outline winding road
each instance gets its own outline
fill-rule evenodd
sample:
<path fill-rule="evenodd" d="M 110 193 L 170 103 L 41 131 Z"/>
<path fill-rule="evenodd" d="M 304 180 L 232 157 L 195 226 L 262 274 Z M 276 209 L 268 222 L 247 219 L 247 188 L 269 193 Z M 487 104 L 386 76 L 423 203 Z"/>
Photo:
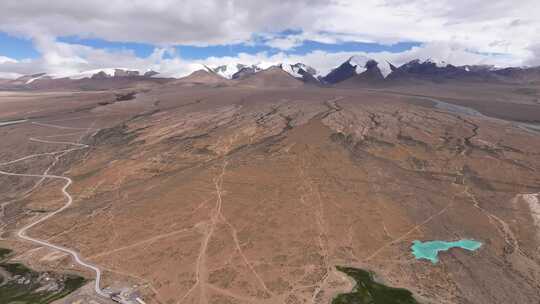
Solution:
<path fill-rule="evenodd" d="M 17 237 L 35 244 L 43 246 L 66 253 L 72 256 L 75 262 L 85 268 L 89 269 L 95 273 L 95 281 L 94 290 L 100 296 L 109 298 L 108 294 L 102 291 L 100 287 L 101 275 L 101 270 L 95 265 L 89 263 L 82 260 L 78 252 L 68 248 L 50 243 L 46 241 L 31 237 L 27 235 L 27 231 L 37 225 L 44 222 L 49 219 L 65 210 L 71 206 L 73 202 L 73 198 L 67 190 L 73 182 L 71 178 L 63 176 L 48 174 L 52 166 L 51 164 L 43 174 L 24 174 L 8 172 L 0 170 L 0 174 L 9 176 L 30 177 L 41 178 L 41 180 L 48 179 L 57 179 L 65 181 L 65 183 L 61 190 L 63 195 L 66 199 L 66 203 L 60 208 L 21 228 L 17 233 Z M 76 147 L 53 152 L 29 155 L 21 158 L 6 162 L 0 163 L 0 166 L 8 165 L 33 158 L 49 155 L 55 155 L 55 159 L 53 165 L 63 156 L 70 152 L 90 147 L 88 145 L 74 142 L 51 141 L 35 138 L 30 138 L 31 141 L 50 144 L 62 144 L 75 146 Z M 73 128 L 41 123 L 32 123 L 44 127 L 51 127 L 60 129 L 81 130 L 86 130 L 85 135 L 93 128 Z M 72 135 L 72 133 L 63 135 Z"/>

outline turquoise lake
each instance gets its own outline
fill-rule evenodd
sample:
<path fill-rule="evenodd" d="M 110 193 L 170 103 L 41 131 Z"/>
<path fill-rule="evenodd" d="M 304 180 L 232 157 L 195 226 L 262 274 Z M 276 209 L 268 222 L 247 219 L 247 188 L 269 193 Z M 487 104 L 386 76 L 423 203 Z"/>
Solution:
<path fill-rule="evenodd" d="M 479 249 L 482 245 L 482 243 L 474 240 L 465 239 L 457 241 L 450 242 L 442 241 L 431 241 L 423 242 L 416 240 L 414 241 L 412 247 L 411 245 L 412 252 L 416 259 L 425 259 L 429 260 L 434 264 L 438 262 L 438 253 L 442 251 L 446 251 L 452 248 L 461 248 L 466 250 L 473 251 Z"/>

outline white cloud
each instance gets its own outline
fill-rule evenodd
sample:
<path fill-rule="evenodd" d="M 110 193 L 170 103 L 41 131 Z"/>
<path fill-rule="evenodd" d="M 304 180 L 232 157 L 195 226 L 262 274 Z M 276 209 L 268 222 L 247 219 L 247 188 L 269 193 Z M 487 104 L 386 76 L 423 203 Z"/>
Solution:
<path fill-rule="evenodd" d="M 5 63 L 16 63 L 17 61 L 17 60 L 4 56 L 0 56 L 0 64 Z"/>
<path fill-rule="evenodd" d="M 150 43 L 161 45 L 182 44 L 204 45 L 213 44 L 222 44 L 246 41 L 250 39 L 253 33 L 278 31 L 285 28 L 300 27 L 312 16 L 317 15 L 317 10 L 329 1 L 323 0 L 293 0 L 271 1 L 231 0 L 185 0 L 181 1 L 165 0 L 104 0 L 82 1 L 56 0 L 43 1 L 39 0 L 1 0 L 0 5 L 0 30 L 17 33 L 31 37 L 42 35 L 60 36 L 73 35 L 96 37 L 114 41 L 132 41 Z"/>
<path fill-rule="evenodd" d="M 534 66 L 540 66 L 540 42 L 529 47 L 530 54 L 528 58 L 525 62 L 525 65 Z"/>
<path fill-rule="evenodd" d="M 273 0 L 262 1 L 240 0 L 185 0 L 181 1 L 165 0 L 104 0 L 82 1 L 56 0 L 3 0 L 0 4 L 0 30 L 26 35 L 32 37 L 43 35 L 57 36 L 70 35 L 90 36 L 116 41 L 136 41 L 162 45 L 183 44 L 207 45 L 249 41 L 253 34 L 273 32 L 289 29 L 303 30 L 306 36 L 328 40 L 343 39 L 389 43 L 407 40 L 424 42 L 441 41 L 463 43 L 480 52 L 523 53 L 528 46 L 540 37 L 540 18 L 534 12 L 540 11 L 540 0 L 494 0 L 487 2 L 483 0 L 362 0 Z"/>
<path fill-rule="evenodd" d="M 306 39 L 329 43 L 348 41 L 373 42 L 387 44 L 406 41 L 423 42 L 422 46 L 397 54 L 383 52 L 367 55 L 376 59 L 388 59 L 398 64 L 416 57 L 438 59 L 457 64 L 483 63 L 504 66 L 509 65 L 540 64 L 540 51 L 537 43 L 540 39 L 540 17 L 533 12 L 540 11 L 540 0 L 494 0 L 487 2 L 483 0 L 283 0 L 252 1 L 248 0 L 153 0 L 105 0 L 83 1 L 57 0 L 1 0 L 0 5 L 0 31 L 31 38 L 42 56 L 38 59 L 15 62 L 0 59 L 0 72 L 21 74 L 44 71 L 56 74 L 66 74 L 83 70 L 119 66 L 142 69 L 155 69 L 169 75 L 182 75 L 192 70 L 200 63 L 223 63 L 227 61 L 252 62 L 302 61 L 326 72 L 352 54 L 345 52 L 334 53 L 314 52 L 301 56 L 280 53 L 270 56 L 264 53 L 253 55 L 239 54 L 235 57 L 211 58 L 200 61 L 187 61 L 166 46 L 179 44 L 206 45 L 238 43 L 253 43 L 253 36 L 266 36 L 268 45 L 285 51 L 296 48 Z M 93 37 L 122 42 L 128 41 L 150 43 L 159 46 L 149 58 L 139 58 L 129 51 L 112 51 L 58 42 L 55 38 L 67 35 Z M 287 36 L 276 34 L 287 29 L 296 29 L 295 34 Z"/>
<path fill-rule="evenodd" d="M 302 45 L 303 39 L 297 36 L 286 36 L 288 37 L 273 38 L 266 42 L 266 45 L 275 48 L 282 50 L 288 50 L 293 49 L 298 46 Z"/>
<path fill-rule="evenodd" d="M 267 66 L 283 63 L 293 63 L 301 62 L 311 66 L 318 70 L 321 75 L 327 74 L 330 70 L 354 55 L 361 55 L 375 59 L 382 64 L 389 62 L 395 65 L 400 65 L 414 59 L 424 60 L 429 58 L 461 65 L 468 64 L 491 64 L 499 66 L 517 65 L 521 62 L 510 56 L 491 54 L 482 54 L 471 52 L 464 45 L 443 42 L 429 43 L 400 53 L 382 52 L 371 53 L 361 52 L 340 52 L 330 53 L 322 51 L 315 51 L 302 55 L 295 55 L 284 52 L 270 55 L 264 52 L 253 54 L 240 53 L 235 56 L 217 57 L 211 57 L 201 60 L 188 60 L 183 58 L 172 49 L 168 48 L 156 48 L 152 54 L 145 58 L 137 57 L 132 51 L 111 51 L 93 48 L 87 46 L 68 44 L 47 39 L 42 39 L 37 44 L 39 49 L 43 56 L 34 60 L 23 60 L 19 61 L 0 59 L 0 71 L 11 76 L 43 72 L 60 77 L 91 70 L 109 68 L 120 68 L 135 69 L 143 72 L 150 69 L 160 72 L 164 76 L 180 77 L 207 66 L 217 66 L 229 63 L 260 64 Z"/>

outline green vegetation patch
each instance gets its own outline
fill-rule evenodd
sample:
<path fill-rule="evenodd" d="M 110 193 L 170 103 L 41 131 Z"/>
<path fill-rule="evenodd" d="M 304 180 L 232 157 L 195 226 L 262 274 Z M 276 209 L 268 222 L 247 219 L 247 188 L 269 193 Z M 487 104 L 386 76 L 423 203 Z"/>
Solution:
<path fill-rule="evenodd" d="M 12 252 L 12 250 L 4 248 L 0 248 L 0 261 L 2 261 L 9 256 Z"/>
<path fill-rule="evenodd" d="M 340 294 L 332 300 L 332 304 L 418 304 L 409 290 L 405 289 L 389 287 L 383 284 L 374 281 L 373 274 L 365 270 L 348 267 L 336 266 L 337 270 L 341 271 L 351 277 L 356 281 L 356 285 L 353 290 L 349 293 Z"/>
<path fill-rule="evenodd" d="M 64 275 L 51 272 L 37 272 L 19 263 L 12 263 L 2 262 L 0 265 L 2 271 L 0 281 L 0 303 L 5 304 L 47 304 L 64 297 L 84 285 L 86 281 L 83 277 L 72 275 Z M 0 248 L 0 259 L 3 259 L 12 252 Z"/>

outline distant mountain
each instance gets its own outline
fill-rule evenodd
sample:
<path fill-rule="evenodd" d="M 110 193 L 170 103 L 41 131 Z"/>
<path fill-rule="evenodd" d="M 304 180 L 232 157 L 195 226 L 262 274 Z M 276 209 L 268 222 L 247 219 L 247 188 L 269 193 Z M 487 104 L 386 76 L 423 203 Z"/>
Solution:
<path fill-rule="evenodd" d="M 259 65 L 248 65 L 236 63 L 234 64 L 229 64 L 220 66 L 213 68 L 207 68 L 211 71 L 227 79 L 240 79 L 247 76 L 251 75 L 264 69 Z"/>
<path fill-rule="evenodd" d="M 504 81 L 510 82 L 531 83 L 540 84 L 540 67 L 523 68 L 509 67 L 511 68 L 497 69 L 491 72 Z"/>
<path fill-rule="evenodd" d="M 364 64 L 365 71 L 356 76 L 362 79 L 374 81 L 380 81 L 384 80 L 385 76 L 379 67 L 379 63 L 377 61 L 373 60 L 369 60 Z"/>
<path fill-rule="evenodd" d="M 262 88 L 269 87 L 290 88 L 303 86 L 303 82 L 299 79 L 293 76 L 285 71 L 279 66 L 272 66 L 272 67 L 258 72 L 246 77 L 239 80 L 240 85 Z"/>
<path fill-rule="evenodd" d="M 388 62 L 380 63 L 372 59 L 362 56 L 353 56 L 333 70 L 325 76 L 321 78 L 322 82 L 330 85 L 341 83 L 348 86 L 354 85 L 365 84 L 371 85 L 384 83 L 389 84 L 413 82 L 431 82 L 464 81 L 530 83 L 540 83 L 540 67 L 534 68 L 510 68 L 498 69 L 492 66 L 486 65 L 469 65 L 457 66 L 441 61 L 430 59 L 422 61 L 418 59 L 412 60 L 400 66 L 395 66 Z"/>
<path fill-rule="evenodd" d="M 364 56 L 353 56 L 336 68 L 331 71 L 328 75 L 322 77 L 323 82 L 329 84 L 334 84 L 353 78 L 357 80 L 366 79 L 364 80 L 377 81 L 382 80 L 391 73 L 391 65 L 385 62 L 385 63 L 381 65 L 376 61 Z"/>
<path fill-rule="evenodd" d="M 216 73 L 212 70 L 207 68 L 207 69 L 198 70 L 185 77 L 179 79 L 172 82 L 174 84 L 184 84 L 188 85 L 207 84 L 225 84 L 231 81 Z"/>
<path fill-rule="evenodd" d="M 330 73 L 323 77 L 322 76 L 322 80 L 324 83 L 331 84 L 335 84 L 341 82 L 350 78 L 356 75 L 357 75 L 356 69 L 355 65 L 351 64 L 350 60 L 347 60 L 339 66 L 331 71 Z"/>
<path fill-rule="evenodd" d="M 381 84 L 385 82 L 385 77 L 381 71 L 378 66 L 379 65 L 377 61 L 370 59 L 363 66 L 363 68 L 357 68 L 357 71 L 363 71 L 360 73 L 352 76 L 344 80 L 339 83 L 340 86 L 349 86 L 372 85 L 377 85 Z"/>
<path fill-rule="evenodd" d="M 63 79 L 70 79 L 75 80 L 88 78 L 91 79 L 103 79 L 117 77 L 115 78 L 130 77 L 143 77 L 147 78 L 154 77 L 160 73 L 153 71 L 148 71 L 141 75 L 139 71 L 135 70 L 122 69 L 118 68 L 107 68 L 105 69 L 101 69 L 89 70 L 81 72 L 69 74 L 57 75 L 50 75 L 45 73 L 41 73 L 29 75 L 25 75 L 14 80 L 15 81 L 27 84 L 31 83 L 38 80 Z"/>
<path fill-rule="evenodd" d="M 447 79 L 459 79 L 465 77 L 469 77 L 473 75 L 470 67 L 468 68 L 461 66 L 460 67 L 449 64 L 443 61 L 438 62 L 430 59 L 423 61 L 416 59 L 404 64 L 397 68 L 393 68 L 392 72 L 388 77 L 389 80 L 415 80 L 413 79 L 424 80 L 441 81 Z"/>
<path fill-rule="evenodd" d="M 262 68 L 257 65 L 252 65 L 250 66 L 244 66 L 240 68 L 237 72 L 233 74 L 231 78 L 234 79 L 242 79 L 250 76 L 264 69 L 262 69 Z"/>
<path fill-rule="evenodd" d="M 16 84 L 14 83 L 18 84 L 23 85 L 29 84 L 39 79 L 49 79 L 50 77 L 45 73 L 36 73 L 38 74 L 25 75 L 16 79 L 11 83 Z"/>
<path fill-rule="evenodd" d="M 382 62 L 378 62 L 374 59 L 363 56 L 352 56 L 349 60 L 350 63 L 355 66 L 357 74 L 361 74 L 367 71 L 373 72 L 378 70 L 384 79 L 391 73 L 391 65 L 388 61 Z"/>
<path fill-rule="evenodd" d="M 536 83 L 540 82 L 540 68 L 536 67 L 520 68 L 521 67 L 501 68 L 503 69 L 488 65 L 469 65 L 457 66 L 443 62 L 437 62 L 430 59 L 423 61 L 417 59 L 409 62 L 399 67 L 393 67 L 392 73 L 388 76 L 388 80 L 401 82 L 406 81 L 421 81 L 436 82 L 459 81 L 476 82 L 531 83 Z"/>
<path fill-rule="evenodd" d="M 127 70 L 119 69 L 115 69 L 114 76 L 112 77 L 133 77 L 140 76 L 140 75 L 139 71 L 133 70 Z"/>
<path fill-rule="evenodd" d="M 226 64 L 228 65 L 223 65 L 213 68 L 207 67 L 207 69 L 227 79 L 232 79 L 232 76 L 240 70 L 244 65 L 238 64 Z"/>
<path fill-rule="evenodd" d="M 187 76 L 180 78 L 178 83 L 187 84 L 220 84 L 235 85 L 230 80 L 252 85 L 261 86 L 265 83 L 274 86 L 281 83 L 285 86 L 296 86 L 300 83 L 313 84 L 337 85 L 351 87 L 364 86 L 435 82 L 484 82 L 540 84 L 540 68 L 520 67 L 498 68 L 488 65 L 468 65 L 458 66 L 432 59 L 424 60 L 415 59 L 396 67 L 388 61 L 379 61 L 363 56 L 352 56 L 325 75 L 319 74 L 317 70 L 301 62 L 292 64 L 288 63 L 275 64 L 271 63 L 248 64 L 232 63 L 215 67 L 206 67 Z M 61 75 L 51 75 L 44 73 L 40 73 L 23 76 L 16 79 L 3 79 L 0 83 L 0 89 L 14 90 L 37 89 L 72 89 L 115 88 L 129 86 L 133 83 L 166 83 L 173 79 L 159 77 L 159 73 L 150 70 L 143 73 L 139 71 L 122 68 L 106 68 Z"/>
<path fill-rule="evenodd" d="M 302 63 L 288 64 L 285 63 L 272 65 L 267 63 L 253 64 L 250 65 L 238 63 L 233 63 L 212 68 L 208 68 L 208 70 L 217 74 L 227 79 L 236 80 L 243 79 L 270 68 L 273 67 L 279 68 L 295 78 L 307 83 L 319 83 L 317 71 L 313 68 Z"/>
<path fill-rule="evenodd" d="M 142 86 L 154 83 L 163 83 L 169 81 L 169 79 L 163 78 L 154 78 L 159 73 L 152 71 L 148 71 L 141 75 L 139 71 L 133 70 L 113 68 L 107 69 L 99 69 L 64 75 L 50 75 L 43 73 L 22 76 L 14 80 L 4 81 L 1 84 L 0 89 L 13 90 L 38 90 L 63 89 L 76 90 L 80 89 L 85 90 L 118 88 L 128 87 L 137 84 Z"/>
<path fill-rule="evenodd" d="M 153 77 L 159 75 L 159 72 L 153 71 L 154 70 L 150 70 L 146 72 L 142 75 L 145 77 Z"/>
<path fill-rule="evenodd" d="M 61 76 L 60 77 L 56 76 L 51 76 L 54 78 L 60 78 L 81 79 L 87 78 L 96 79 L 103 79 L 115 77 L 135 77 L 140 76 L 140 72 L 135 70 L 131 70 L 120 68 L 107 68 L 101 69 L 89 70 L 77 73 L 70 74 Z"/>
<path fill-rule="evenodd" d="M 279 67 L 290 75 L 306 83 L 318 84 L 319 82 L 317 70 L 309 66 L 302 63 L 298 63 L 294 64 L 280 64 Z"/>

